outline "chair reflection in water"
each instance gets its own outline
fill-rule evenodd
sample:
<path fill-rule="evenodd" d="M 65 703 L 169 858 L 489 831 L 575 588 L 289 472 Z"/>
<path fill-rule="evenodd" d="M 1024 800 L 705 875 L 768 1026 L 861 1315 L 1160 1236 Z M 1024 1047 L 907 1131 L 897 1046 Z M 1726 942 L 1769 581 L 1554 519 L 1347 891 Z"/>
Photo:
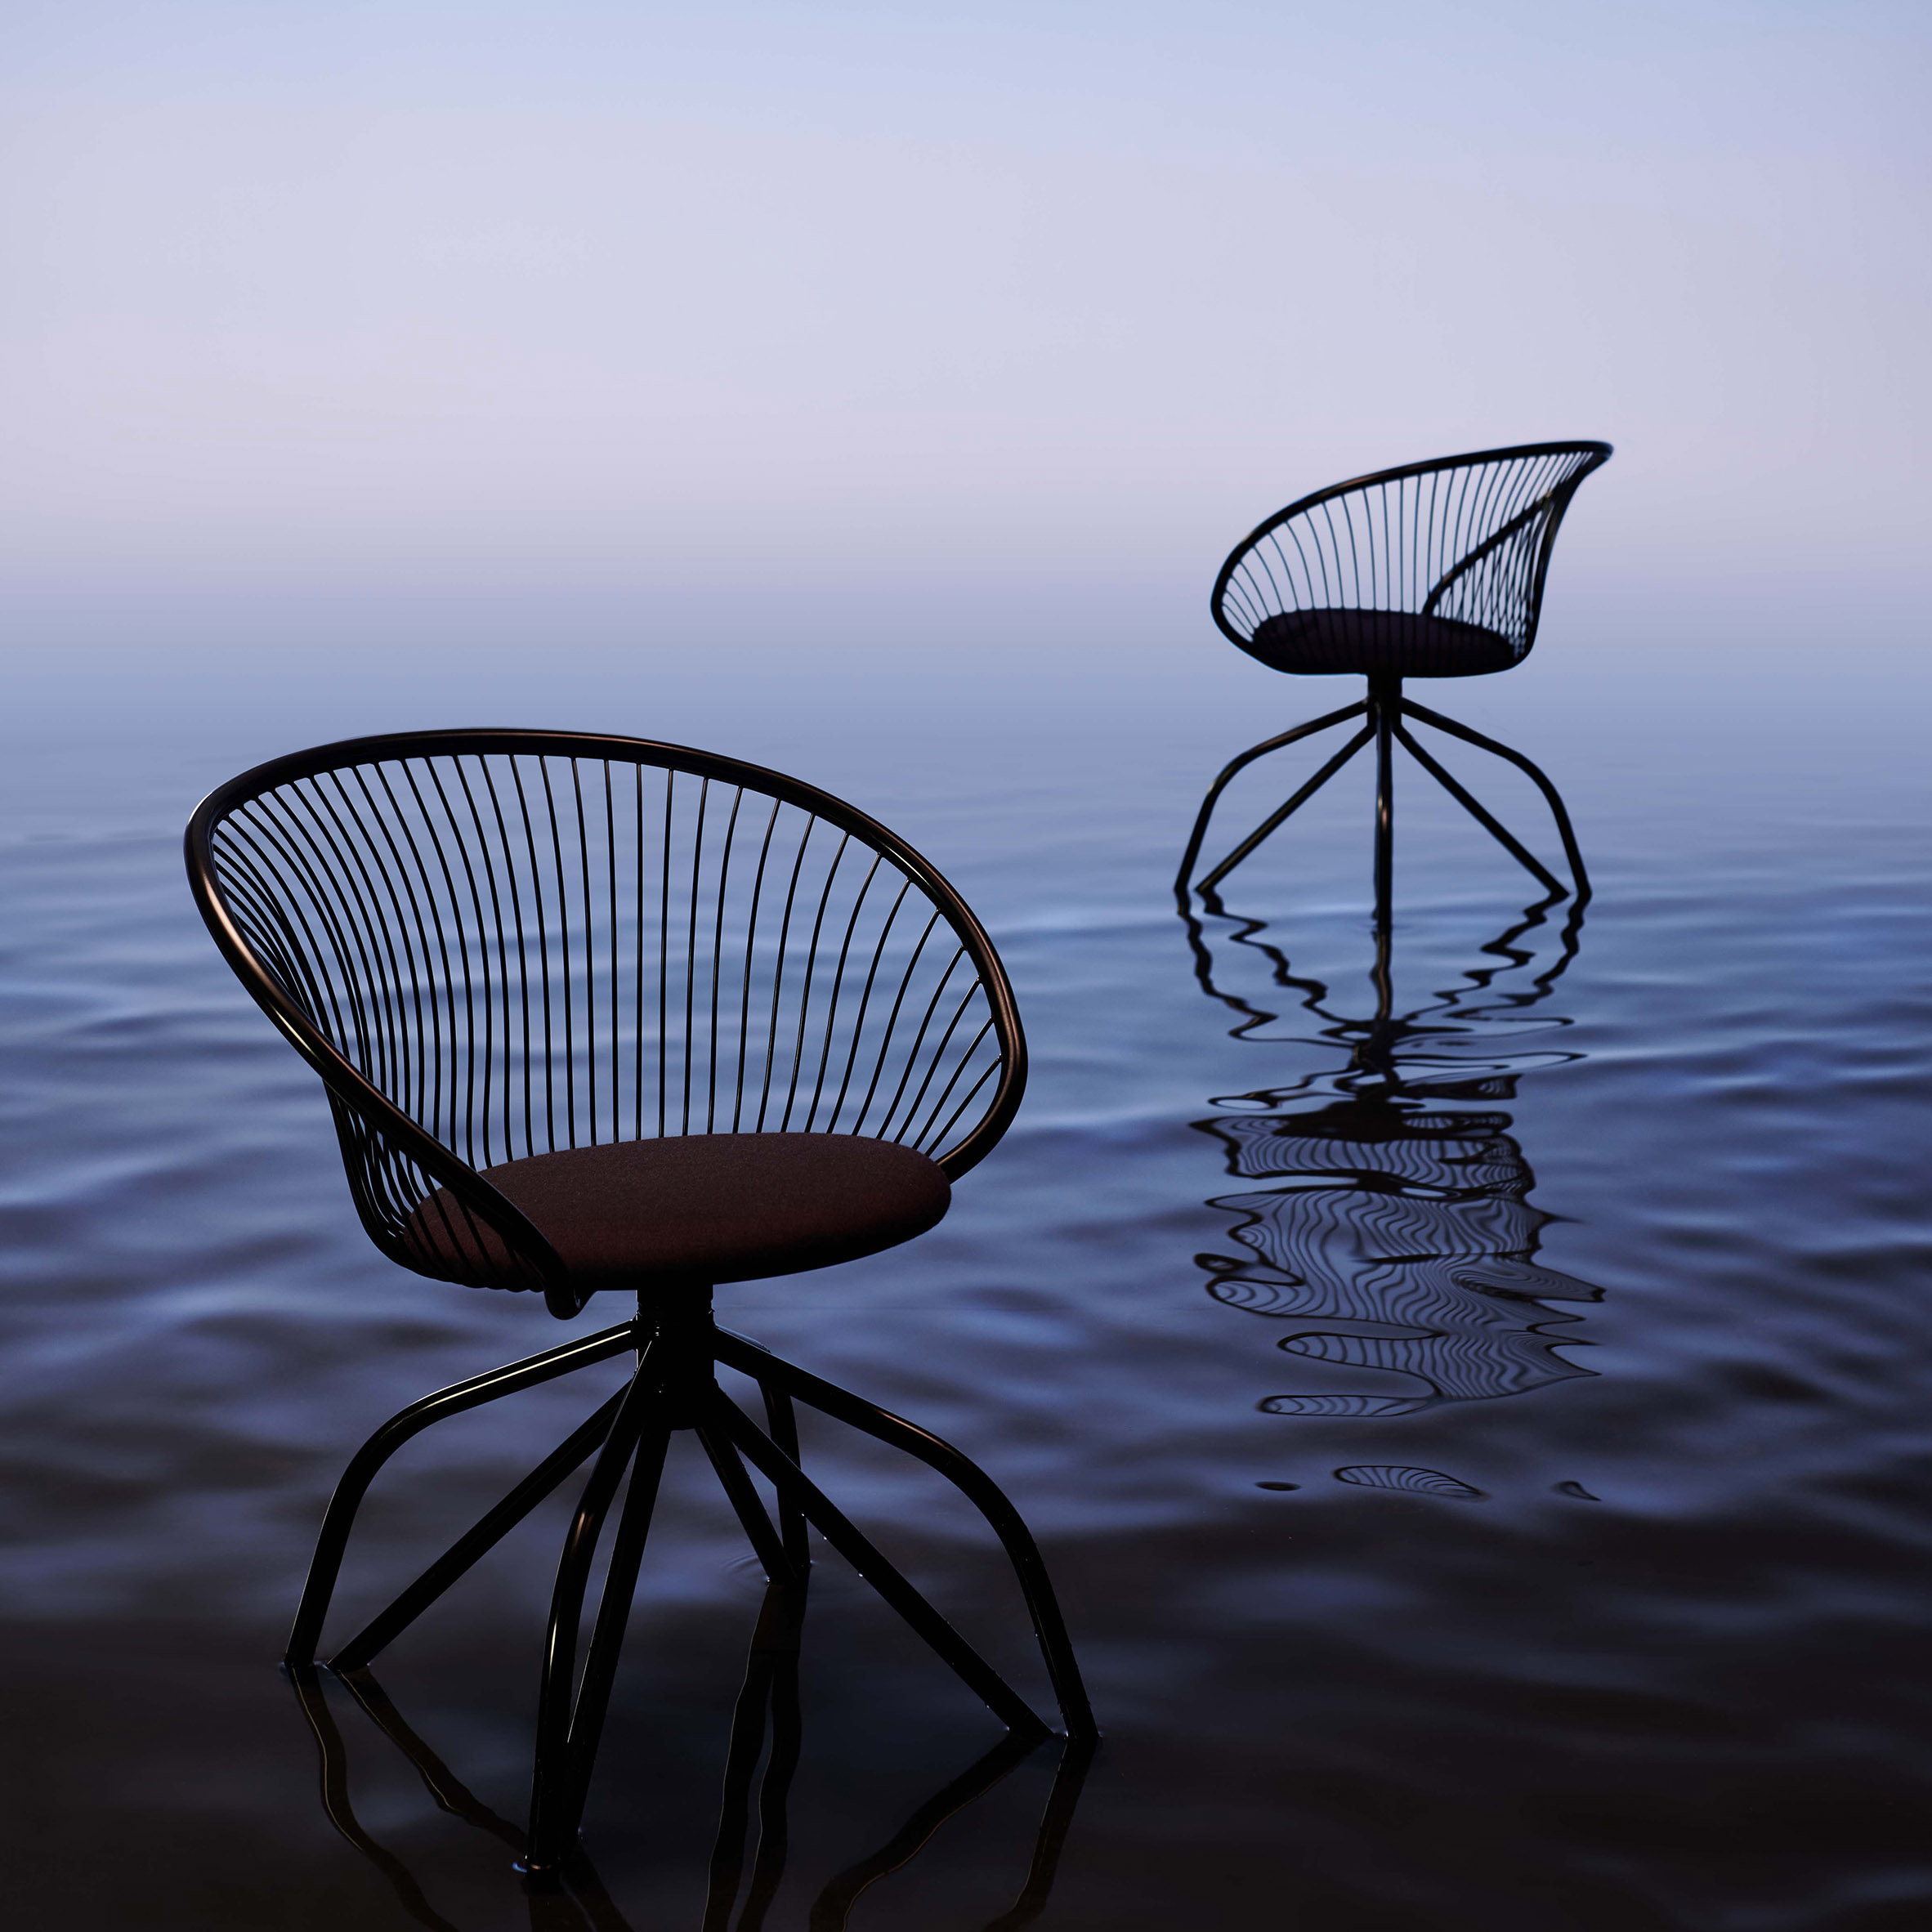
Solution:
<path fill-rule="evenodd" d="M 391 1419 L 351 1460 L 329 1507 L 287 1651 L 292 1667 L 312 1665 L 357 1507 L 386 1460 L 433 1422 L 623 1354 L 637 1363 L 625 1384 L 329 1661 L 340 1672 L 363 1667 L 577 1469 L 592 1464 L 559 1564 L 541 1666 L 526 1866 L 554 1873 L 574 1849 L 665 1457 L 673 1432 L 693 1433 L 772 1584 L 803 1585 L 809 1522 L 1018 1737 L 1037 1742 L 1049 1728 L 800 1469 L 797 1402 L 928 1463 L 978 1508 L 1010 1559 L 1069 1734 L 1091 1737 L 1093 1721 L 1050 1581 L 1018 1512 L 983 1471 L 935 1436 L 718 1326 L 713 1286 L 785 1275 L 882 1251 L 928 1229 L 947 1210 L 950 1184 L 990 1152 L 1015 1114 L 1025 1080 L 1025 1044 L 1004 969 L 973 914 L 930 865 L 883 826 L 816 788 L 735 760 L 641 740 L 534 731 L 454 731 L 357 740 L 274 761 L 223 785 L 198 808 L 186 836 L 190 881 L 211 932 L 248 991 L 325 1082 L 356 1207 L 378 1248 L 415 1272 L 468 1286 L 533 1291 L 557 1317 L 574 1317 L 600 1290 L 636 1296 L 634 1317 L 423 1398 Z M 579 1669 L 579 1630 L 602 1530 L 617 1522 L 588 1649 Z M 718 1364 L 747 1376 L 763 1396 L 762 1429 L 719 1386 Z M 775 1492 L 775 1522 L 750 1472 Z"/>
<path fill-rule="evenodd" d="M 767 1586 L 732 1721 L 700 1932 L 761 1932 L 785 1875 L 790 1849 L 786 1806 L 802 1745 L 798 1657 L 807 1589 L 803 1582 Z M 879 1849 L 837 1872 L 821 1887 L 807 1916 L 810 1932 L 843 1932 L 863 1893 L 915 1858 L 944 1824 L 988 1793 L 1037 1748 L 1037 1739 L 1012 1733 L 917 1806 Z M 302 1666 L 288 1673 L 320 1753 L 323 1807 L 335 1828 L 381 1872 L 407 1915 L 436 1932 L 454 1932 L 404 1859 L 378 1841 L 358 1819 L 351 1798 L 350 1755 L 319 1672 Z M 360 1709 L 413 1765 L 439 1809 L 510 1847 L 521 1865 L 527 1860 L 526 1834 L 475 1796 L 410 1724 L 365 1668 L 336 1674 Z M 1025 1877 L 1011 1907 L 989 1923 L 984 1932 L 1016 1932 L 1045 1910 L 1095 1742 L 1089 1737 L 1067 1739 L 1038 1822 Z M 581 1848 L 562 1865 L 555 1884 L 531 1893 L 531 1922 L 539 1932 L 628 1932 L 628 1925 Z M 747 1858 L 755 1809 L 755 1844 Z"/>
<path fill-rule="evenodd" d="M 1201 878 L 1200 889 L 1211 891 L 1363 749 L 1375 746 L 1375 892 L 1378 918 L 1389 919 L 1393 888 L 1393 751 L 1398 744 L 1550 892 L 1588 895 L 1588 880 L 1567 812 L 1550 780 L 1523 754 L 1404 695 L 1404 678 L 1458 678 L 1508 670 L 1527 657 L 1535 641 L 1550 557 L 1559 525 L 1577 487 L 1612 454 L 1608 445 L 1587 441 L 1523 445 L 1413 463 L 1335 485 L 1291 503 L 1250 533 L 1224 562 L 1210 604 L 1215 624 L 1236 646 L 1272 669 L 1294 676 L 1357 674 L 1368 681 L 1366 698 L 1263 741 L 1231 761 L 1208 789 L 1184 852 L 1176 888 L 1188 889 L 1217 802 L 1231 780 L 1259 758 L 1360 718 L 1362 727 L 1282 804 Z M 1568 888 L 1427 749 L 1407 727 L 1412 719 L 1516 765 L 1539 787 L 1554 818 L 1572 879 Z"/>
<path fill-rule="evenodd" d="M 1451 1402 L 1498 1398 L 1593 1373 L 1557 1353 L 1576 1317 L 1545 1304 L 1600 1300 L 1602 1290 L 1550 1268 L 1537 1257 L 1541 1229 L 1551 1218 L 1529 1203 L 1536 1178 L 1497 1102 L 1512 1099 L 1523 1073 L 1576 1058 L 1567 1052 L 1523 1052 L 1505 1038 L 1550 992 L 1578 950 L 1584 908 L 1572 904 L 1555 962 L 1514 991 L 1504 976 L 1534 963 L 1528 936 L 1545 925 L 1554 897 L 1536 905 L 1484 949 L 1497 963 L 1467 972 L 1463 985 L 1403 1015 L 1395 1013 L 1388 927 L 1377 929 L 1375 1013 L 1357 1019 L 1336 1014 L 1324 983 L 1296 973 L 1262 920 L 1229 919 L 1219 963 L 1208 927 L 1181 902 L 1201 989 L 1241 1016 L 1234 1036 L 1273 1043 L 1278 1013 L 1225 988 L 1228 955 L 1264 966 L 1270 985 L 1291 992 L 1322 1024 L 1313 1044 L 1347 1051 L 1345 1063 L 1313 1071 L 1293 1084 L 1218 1100 L 1223 1112 L 1194 1125 L 1223 1144 L 1230 1175 L 1270 1185 L 1208 1203 L 1237 1218 L 1231 1233 L 1241 1254 L 1200 1255 L 1211 1295 L 1228 1306 L 1299 1325 L 1277 1345 L 1302 1360 L 1378 1373 L 1379 1387 L 1276 1395 L 1260 1405 L 1275 1414 L 1389 1418 Z"/>

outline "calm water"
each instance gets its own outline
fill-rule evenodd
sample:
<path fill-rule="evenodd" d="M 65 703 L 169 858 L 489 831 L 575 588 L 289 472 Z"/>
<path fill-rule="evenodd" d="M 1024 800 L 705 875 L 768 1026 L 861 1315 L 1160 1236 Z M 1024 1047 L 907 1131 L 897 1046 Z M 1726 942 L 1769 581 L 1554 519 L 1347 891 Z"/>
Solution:
<path fill-rule="evenodd" d="M 1630 646 L 1554 614 L 1528 667 L 1441 696 L 1544 763 L 1568 798 L 1597 888 L 1582 923 L 1528 910 L 1529 882 L 1417 777 L 1402 774 L 1392 998 L 1375 1023 L 1365 770 L 1336 785 L 1228 883 L 1226 918 L 1178 919 L 1169 882 L 1201 789 L 1233 751 L 1343 696 L 1262 673 L 1189 624 L 1116 655 L 1046 640 L 936 649 L 914 667 L 882 650 L 460 651 L 420 643 L 249 660 L 208 648 L 20 658 L 4 785 L 0 1445 L 8 1464 L 3 1678 L 21 1924 L 91 1927 L 699 1926 L 757 1574 L 690 1454 L 676 1455 L 585 1831 L 610 1902 L 530 1903 L 496 1839 L 445 1812 L 365 1713 L 332 1689 L 366 1856 L 324 1817 L 308 1725 L 274 1666 L 323 1502 L 352 1445 L 405 1400 L 566 1335 L 530 1304 L 417 1281 L 376 1256 L 351 1213 L 319 1089 L 226 977 L 187 901 L 177 838 L 198 794 L 260 757 L 360 729 L 508 721 L 633 731 L 763 758 L 844 793 L 912 837 L 984 912 L 1018 989 L 1037 1069 L 1021 1120 L 933 1234 L 895 1254 L 720 1297 L 727 1322 L 957 1440 L 1014 1492 L 1046 1545 L 1107 1731 L 1058 1858 L 1022 1898 L 1057 1769 L 1051 1747 L 1019 1764 L 850 1903 L 858 1884 L 916 1848 L 921 1813 L 996 1741 L 989 1720 L 829 1558 L 814 1585 L 787 1872 L 766 1925 L 1143 1932 L 1261 1927 L 1868 1932 L 1932 1923 L 1932 1255 L 1924 1187 L 1932 1144 L 1932 788 L 1918 745 L 1929 686 L 1903 648 L 1771 658 L 1691 635 Z M 382 1660 L 382 1688 L 481 1804 L 520 1817 L 555 1509 L 515 1537 Z M 604 1384 L 539 1391 L 423 1438 L 368 1512 L 341 1603 L 346 1630 L 601 1398 Z M 821 1478 L 1025 1688 L 1044 1693 L 1015 1602 L 975 1524 L 919 1472 L 830 1433 L 807 1446 Z M 1543 849 L 1548 827 L 1526 787 L 1454 758 Z M 1229 801 L 1229 839 L 1282 794 L 1286 763 Z"/>

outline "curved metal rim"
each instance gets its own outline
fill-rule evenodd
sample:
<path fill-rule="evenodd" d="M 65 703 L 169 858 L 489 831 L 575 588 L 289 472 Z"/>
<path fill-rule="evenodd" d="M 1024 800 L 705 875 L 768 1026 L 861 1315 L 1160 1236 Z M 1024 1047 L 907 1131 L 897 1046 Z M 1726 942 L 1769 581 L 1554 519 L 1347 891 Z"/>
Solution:
<path fill-rule="evenodd" d="M 1216 578 L 1210 596 L 1210 613 L 1218 628 L 1244 651 L 1250 641 L 1232 628 L 1223 615 L 1223 594 L 1233 572 L 1247 552 L 1271 531 L 1323 502 L 1364 489 L 1433 472 L 1492 462 L 1569 454 L 1587 454 L 1594 458 L 1570 479 L 1567 488 L 1572 489 L 1613 455 L 1613 445 L 1594 440 L 1572 440 L 1496 448 L 1424 460 L 1353 477 L 1322 489 L 1290 503 L 1251 530 L 1229 553 Z"/>
<path fill-rule="evenodd" d="M 798 807 L 850 833 L 901 866 L 924 890 L 962 940 L 986 987 L 1004 1058 L 1000 1083 L 984 1117 L 962 1142 L 932 1158 L 950 1180 L 957 1180 L 992 1151 L 1017 1113 L 1028 1076 L 1026 1042 L 1010 982 L 990 937 L 962 897 L 932 862 L 878 821 L 819 787 L 748 762 L 675 744 L 618 736 L 521 727 L 464 727 L 366 736 L 283 755 L 244 771 L 211 791 L 195 807 L 186 830 L 185 853 L 191 890 L 217 945 L 257 1004 L 344 1102 L 435 1152 L 424 1163 L 433 1173 L 445 1164 L 489 1198 L 489 1218 L 529 1227 L 523 1216 L 480 1174 L 411 1121 L 334 1049 L 279 986 L 230 918 L 214 875 L 212 841 L 216 826 L 243 803 L 277 786 L 330 771 L 418 757 L 500 754 L 548 755 L 649 765 L 737 785 Z M 554 1268 L 557 1259 L 532 1226 L 537 1252 Z"/>

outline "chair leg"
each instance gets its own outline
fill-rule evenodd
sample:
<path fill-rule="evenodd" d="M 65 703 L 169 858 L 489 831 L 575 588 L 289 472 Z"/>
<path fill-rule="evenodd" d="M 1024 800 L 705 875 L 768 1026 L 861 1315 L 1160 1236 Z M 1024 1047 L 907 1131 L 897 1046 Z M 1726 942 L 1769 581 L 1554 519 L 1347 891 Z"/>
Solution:
<path fill-rule="evenodd" d="M 1069 1736 L 1098 1736 L 1097 1725 L 1048 1571 L 1021 1514 L 989 1475 L 958 1450 L 936 1435 L 736 1335 L 720 1330 L 713 1344 L 718 1359 L 769 1388 L 775 1385 L 809 1406 L 925 1462 L 964 1492 L 998 1536 L 1014 1569 Z"/>
<path fill-rule="evenodd" d="M 1586 902 L 1592 891 L 1568 812 L 1555 787 L 1541 769 L 1523 754 L 1462 724 L 1404 697 L 1401 701 L 1402 711 L 1437 728 L 1504 758 L 1525 772 L 1538 787 L 1552 812 L 1580 902 Z"/>
<path fill-rule="evenodd" d="M 369 1486 L 387 1460 L 412 1437 L 437 1421 L 604 1360 L 634 1345 L 636 1323 L 628 1323 L 496 1369 L 422 1398 L 391 1417 L 366 1441 L 346 1468 L 328 1506 L 284 1660 L 293 1666 L 312 1664 L 356 1514 Z"/>
<path fill-rule="evenodd" d="M 771 1585 L 794 1588 L 803 1579 L 803 1572 L 794 1569 L 779 1531 L 774 1527 L 731 1442 L 709 1423 L 699 1423 L 695 1429 L 701 1445 Z M 797 1461 L 795 1451 L 789 1459 Z"/>
<path fill-rule="evenodd" d="M 1550 892 L 1561 898 L 1568 897 L 1568 890 L 1448 771 L 1420 743 L 1407 728 L 1398 722 L 1395 735 L 1421 767 Z"/>
<path fill-rule="evenodd" d="M 372 1621 L 329 1660 L 328 1668 L 339 1675 L 363 1668 L 601 1447 L 624 1398 L 621 1391 L 608 1401 Z"/>
<path fill-rule="evenodd" d="M 1211 894 L 1221 879 L 1249 856 L 1361 750 L 1374 736 L 1373 727 L 1366 727 L 1359 732 L 1204 878 L 1197 888 L 1204 897 Z"/>
<path fill-rule="evenodd" d="M 1400 712 L 1400 678 L 1371 680 L 1371 713 L 1375 736 L 1377 767 L 1374 849 L 1375 917 L 1378 931 L 1386 931 L 1391 921 L 1393 897 L 1393 731 Z"/>
<path fill-rule="evenodd" d="M 1250 748 L 1227 765 L 1211 785 L 1199 812 L 1176 878 L 1176 892 L 1185 894 L 1215 804 L 1228 784 L 1247 765 L 1272 751 L 1362 714 L 1367 708 L 1364 700 L 1339 710 L 1297 727 Z"/>
<path fill-rule="evenodd" d="M 767 1380 L 759 1384 L 767 1416 L 767 1432 L 778 1447 L 794 1462 L 803 1466 L 795 1414 L 790 1397 L 775 1381 Z M 805 1518 L 794 1506 L 780 1500 L 779 1522 L 785 1555 L 801 1579 L 808 1576 L 810 1559 Z"/>
<path fill-rule="evenodd" d="M 713 1390 L 704 1407 L 738 1448 L 804 1515 L 953 1670 L 1013 1732 L 1037 1737 L 1049 1734 L 1049 1727 L 834 1505 L 721 1391 Z"/>
<path fill-rule="evenodd" d="M 615 1608 L 619 1561 L 633 1541 L 639 1558 L 669 1431 L 655 1374 L 647 1362 L 635 1374 L 584 1491 L 566 1540 L 554 1586 L 541 1675 L 526 1869 L 534 1874 L 555 1872 L 571 1849 L 581 1813 L 584 1779 L 578 1774 L 575 1716 L 575 1664 L 579 1627 L 597 1541 L 624 1471 L 635 1456 L 638 1462 L 605 1589 L 584 1678 L 587 1694 L 593 1669 L 604 1674 L 606 1693 L 630 1595 L 624 1591 L 622 1612 Z M 641 1499 L 645 1514 L 640 1524 L 632 1505 Z M 597 1710 L 594 1725 L 601 1728 L 602 1708 Z"/>
<path fill-rule="evenodd" d="M 607 1711 L 669 1445 L 670 1428 L 662 1422 L 646 1424 L 634 1456 L 624 1506 L 606 1573 L 590 1647 L 570 1719 L 567 1755 L 567 1781 L 561 1786 L 566 1796 L 556 1824 L 560 1861 L 574 1848 Z"/>

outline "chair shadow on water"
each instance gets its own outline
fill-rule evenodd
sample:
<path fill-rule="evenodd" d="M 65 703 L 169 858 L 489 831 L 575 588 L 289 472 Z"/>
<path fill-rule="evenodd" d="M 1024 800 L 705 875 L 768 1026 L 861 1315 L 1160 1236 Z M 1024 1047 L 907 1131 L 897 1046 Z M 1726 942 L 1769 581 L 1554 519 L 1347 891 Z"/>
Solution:
<path fill-rule="evenodd" d="M 786 1808 L 803 1743 L 798 1668 L 807 1587 L 767 1586 L 733 1715 L 700 1932 L 762 1932 L 785 1873 L 790 1846 Z M 409 1866 L 364 1828 L 355 1813 L 350 1787 L 351 1752 L 324 1685 L 329 1678 L 342 1686 L 366 1719 L 409 1761 L 440 1810 L 525 1855 L 526 1832 L 475 1796 L 407 1720 L 368 1670 L 288 1666 L 286 1672 L 320 1751 L 322 1805 L 334 1829 L 379 1870 L 409 1918 L 437 1932 L 461 1932 L 436 1909 Z M 876 1849 L 839 1871 L 821 1886 L 806 1916 L 807 1932 L 843 1932 L 863 1893 L 910 1863 L 948 1822 L 974 1804 L 1040 1748 L 1037 1738 L 1012 1733 L 918 1805 Z M 1035 1832 L 1026 1873 L 1011 1907 L 986 1923 L 982 1932 L 1017 1932 L 1044 1912 L 1096 1741 L 1061 1740 L 1058 1765 Z M 532 1932 L 633 1932 L 580 1845 L 555 1875 L 524 1881 Z"/>
<path fill-rule="evenodd" d="M 1527 1022 L 1540 1031 L 1570 1023 L 1539 1008 L 1579 950 L 1585 902 L 1570 901 L 1554 961 L 1532 973 L 1561 892 L 1536 901 L 1481 950 L 1488 960 L 1410 1012 L 1396 1011 L 1390 924 L 1376 919 L 1373 1013 L 1359 1018 L 1340 1013 L 1326 983 L 1297 972 L 1267 920 L 1230 914 L 1214 889 L 1177 896 L 1201 989 L 1238 1017 L 1232 1038 L 1331 1049 L 1339 1060 L 1286 1085 L 1215 1098 L 1216 1116 L 1192 1125 L 1222 1143 L 1228 1174 L 1267 1187 L 1213 1197 L 1207 1205 L 1237 1218 L 1230 1232 L 1238 1253 L 1198 1255 L 1212 1297 L 1229 1307 L 1296 1326 L 1277 1345 L 1298 1359 L 1374 1373 L 1378 1387 L 1272 1396 L 1260 1407 L 1281 1415 L 1393 1417 L 1457 1402 L 1490 1400 L 1594 1373 L 1558 1352 L 1580 1344 L 1563 1332 L 1583 1318 L 1547 1304 L 1599 1301 L 1603 1290 L 1549 1268 L 1537 1257 L 1542 1228 L 1554 1218 L 1530 1205 L 1536 1176 L 1499 1102 L 1514 1099 L 1523 1074 L 1581 1057 L 1564 1049 L 1522 1051 L 1499 1034 Z M 1269 1031 L 1284 1016 L 1263 1002 L 1279 991 L 1319 1025 L 1288 1044 Z M 1229 989 L 1257 967 L 1266 977 L 1259 996 Z"/>

